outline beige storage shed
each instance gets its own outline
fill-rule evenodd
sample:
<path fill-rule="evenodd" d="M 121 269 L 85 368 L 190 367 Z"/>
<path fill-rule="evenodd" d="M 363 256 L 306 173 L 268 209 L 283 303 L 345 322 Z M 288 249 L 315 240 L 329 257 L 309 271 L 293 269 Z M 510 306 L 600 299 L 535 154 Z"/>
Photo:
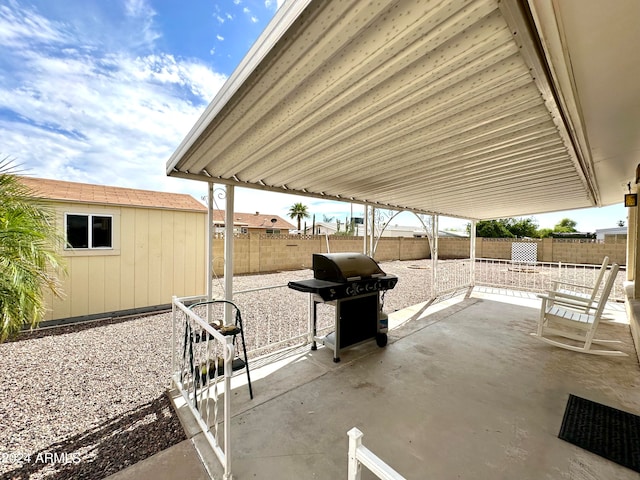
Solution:
<path fill-rule="evenodd" d="M 59 321 L 69 319 L 93 319 L 158 310 L 170 306 L 172 295 L 187 296 L 202 294 L 205 290 L 207 208 L 189 195 L 23 177 L 21 181 L 33 191 L 36 197 L 44 201 L 55 209 L 57 223 L 68 244 L 62 252 L 67 264 L 68 274 L 62 280 L 64 299 L 58 299 L 51 296 L 47 298 L 49 310 L 44 321 Z"/>

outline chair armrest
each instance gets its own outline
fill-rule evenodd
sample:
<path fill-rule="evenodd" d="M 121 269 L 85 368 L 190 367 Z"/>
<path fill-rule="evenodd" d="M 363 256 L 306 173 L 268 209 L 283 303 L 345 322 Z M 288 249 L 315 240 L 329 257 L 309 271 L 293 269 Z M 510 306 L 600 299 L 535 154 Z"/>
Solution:
<path fill-rule="evenodd" d="M 548 295 L 540 294 L 537 296 L 544 299 L 544 300 L 571 308 L 579 309 L 585 312 L 597 309 L 597 302 L 581 297 L 577 297 L 560 292 L 552 291 L 548 291 Z"/>

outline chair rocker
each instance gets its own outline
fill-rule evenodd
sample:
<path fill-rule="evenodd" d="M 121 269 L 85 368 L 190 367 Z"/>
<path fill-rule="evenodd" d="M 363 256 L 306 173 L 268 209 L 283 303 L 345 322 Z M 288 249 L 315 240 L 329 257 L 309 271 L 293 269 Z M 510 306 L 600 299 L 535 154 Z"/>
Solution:
<path fill-rule="evenodd" d="M 607 300 L 616 278 L 619 268 L 618 264 L 613 264 L 603 288 L 601 297 L 595 306 L 595 311 L 590 314 L 590 308 L 586 308 L 588 300 L 583 303 L 586 309 L 580 312 L 573 306 L 565 306 L 558 303 L 555 292 L 549 292 L 549 295 L 539 295 L 542 301 L 537 331 L 530 334 L 551 345 L 578 352 L 600 355 L 613 356 L 629 356 L 621 351 L 606 349 L 594 349 L 591 345 L 609 345 L 622 342 L 614 340 L 603 340 L 594 338 L 598 326 Z M 573 340 L 575 343 L 568 343 L 550 337 Z"/>

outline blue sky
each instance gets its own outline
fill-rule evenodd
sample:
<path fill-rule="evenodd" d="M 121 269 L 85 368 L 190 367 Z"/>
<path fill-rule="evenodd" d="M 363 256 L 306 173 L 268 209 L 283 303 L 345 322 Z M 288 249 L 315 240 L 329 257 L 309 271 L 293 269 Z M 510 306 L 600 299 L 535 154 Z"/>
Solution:
<path fill-rule="evenodd" d="M 39 177 L 144 189 L 189 193 L 200 200 L 206 192 L 205 184 L 166 177 L 164 164 L 273 16 L 282 0 L 106 0 L 23 1 L 19 0 L 0 0 L 0 158 L 11 158 L 21 165 L 24 173 Z M 303 201 L 319 221 L 323 215 L 345 217 L 351 211 L 348 204 L 237 189 L 235 210 L 249 212 L 259 210 L 284 216 L 294 202 Z M 535 216 L 540 227 L 553 227 L 561 218 L 568 217 L 578 221 L 578 229 L 585 231 L 616 226 L 617 220 L 626 220 L 625 208 L 619 206 Z M 442 228 L 463 228 L 467 221 L 442 219 Z M 418 224 L 413 215 L 403 214 L 394 220 L 399 224 Z M 363 207 L 354 206 L 354 215 L 359 215 Z"/>

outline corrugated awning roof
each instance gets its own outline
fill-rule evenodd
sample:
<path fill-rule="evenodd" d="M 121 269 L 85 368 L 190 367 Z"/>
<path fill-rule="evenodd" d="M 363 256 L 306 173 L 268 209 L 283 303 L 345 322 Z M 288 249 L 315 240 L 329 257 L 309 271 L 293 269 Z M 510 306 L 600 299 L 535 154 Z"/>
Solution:
<path fill-rule="evenodd" d="M 475 219 L 485 219 L 596 206 L 602 203 L 590 152 L 579 147 L 560 108 L 527 11 L 516 1 L 478 0 L 414 1 L 286 2 L 266 31 L 167 163 L 169 175 L 290 193 Z"/>

